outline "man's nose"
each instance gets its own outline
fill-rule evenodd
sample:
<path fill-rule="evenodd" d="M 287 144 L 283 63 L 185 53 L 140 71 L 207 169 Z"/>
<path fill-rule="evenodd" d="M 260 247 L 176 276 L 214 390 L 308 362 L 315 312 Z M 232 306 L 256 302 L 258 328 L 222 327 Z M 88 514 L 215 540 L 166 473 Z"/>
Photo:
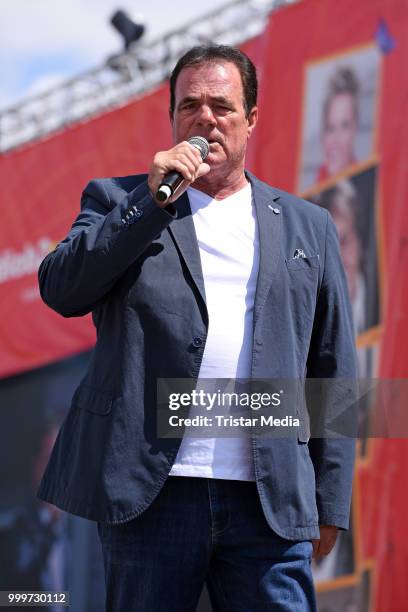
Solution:
<path fill-rule="evenodd" d="M 210 106 L 206 105 L 202 105 L 199 110 L 198 118 L 199 124 L 206 125 L 210 124 L 211 125 L 215 125 L 216 123 L 216 119 L 214 115 Z"/>

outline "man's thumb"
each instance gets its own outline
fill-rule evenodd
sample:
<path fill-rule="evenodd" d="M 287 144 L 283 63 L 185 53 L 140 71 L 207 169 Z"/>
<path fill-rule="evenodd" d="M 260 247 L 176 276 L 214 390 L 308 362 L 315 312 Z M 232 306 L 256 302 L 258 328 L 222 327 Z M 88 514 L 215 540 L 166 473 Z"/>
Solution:
<path fill-rule="evenodd" d="M 211 168 L 210 168 L 209 164 L 202 162 L 199 167 L 198 172 L 197 178 L 198 178 L 207 174 L 209 173 Z"/>

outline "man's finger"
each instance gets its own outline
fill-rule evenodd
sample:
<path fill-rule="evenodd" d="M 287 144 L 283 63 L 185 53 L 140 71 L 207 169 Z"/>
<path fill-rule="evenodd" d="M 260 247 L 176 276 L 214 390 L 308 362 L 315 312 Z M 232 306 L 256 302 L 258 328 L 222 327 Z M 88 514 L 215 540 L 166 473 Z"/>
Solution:
<path fill-rule="evenodd" d="M 336 537 L 330 536 L 329 536 L 322 541 L 321 542 L 319 548 L 319 554 L 327 555 L 332 549 L 334 546 L 336 541 Z"/>
<path fill-rule="evenodd" d="M 318 557 L 326 555 L 330 553 L 336 542 L 338 530 L 337 527 L 332 526 L 320 525 L 320 539 L 312 540 L 313 546 L 313 557 Z"/>
<path fill-rule="evenodd" d="M 195 178 L 198 178 L 207 174 L 209 173 L 211 168 L 210 168 L 209 164 L 205 163 L 201 163 L 199 167 L 197 177 Z"/>
<path fill-rule="evenodd" d="M 313 557 L 314 559 L 317 555 L 318 557 L 318 553 L 320 541 L 319 539 L 312 539 L 313 551 Z"/>

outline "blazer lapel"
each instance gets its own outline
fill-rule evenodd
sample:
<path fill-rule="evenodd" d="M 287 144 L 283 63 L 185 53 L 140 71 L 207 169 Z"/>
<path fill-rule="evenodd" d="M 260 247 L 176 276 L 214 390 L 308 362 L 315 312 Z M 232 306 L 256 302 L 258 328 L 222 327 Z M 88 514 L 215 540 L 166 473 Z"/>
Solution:
<path fill-rule="evenodd" d="M 176 220 L 167 228 L 173 239 L 180 254 L 183 259 L 200 294 L 204 304 L 206 304 L 205 289 L 200 256 L 198 244 L 188 196 L 184 192 L 177 201 L 177 207 L 178 215 Z"/>
<path fill-rule="evenodd" d="M 260 247 L 260 260 L 256 291 L 255 295 L 254 314 L 253 324 L 254 328 L 259 318 L 267 296 L 271 288 L 272 282 L 276 280 L 279 270 L 281 247 L 282 219 L 282 211 L 279 201 L 280 196 L 276 191 L 260 182 L 251 173 L 245 172 L 251 182 L 255 207 L 258 223 L 258 227 Z"/>

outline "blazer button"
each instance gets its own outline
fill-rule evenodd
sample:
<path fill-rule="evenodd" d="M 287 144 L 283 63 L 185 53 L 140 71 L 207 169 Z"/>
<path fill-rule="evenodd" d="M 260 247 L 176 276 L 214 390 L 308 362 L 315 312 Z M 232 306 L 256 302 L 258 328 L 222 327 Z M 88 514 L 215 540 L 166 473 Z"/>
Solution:
<path fill-rule="evenodd" d="M 198 348 L 199 347 L 202 345 L 202 339 L 198 337 L 195 337 L 193 340 L 193 345 Z"/>

